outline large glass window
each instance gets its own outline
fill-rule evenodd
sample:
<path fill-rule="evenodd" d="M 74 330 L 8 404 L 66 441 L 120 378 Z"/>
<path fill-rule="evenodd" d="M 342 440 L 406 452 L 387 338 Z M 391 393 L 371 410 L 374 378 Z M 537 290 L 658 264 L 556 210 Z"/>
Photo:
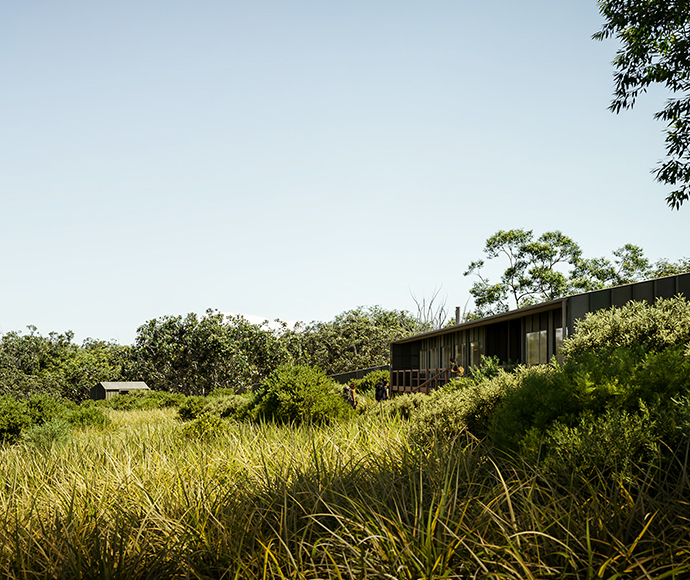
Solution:
<path fill-rule="evenodd" d="M 555 351 L 558 362 L 562 364 L 563 360 L 563 355 L 562 357 L 561 351 L 563 344 L 563 328 L 555 328 Z"/>
<path fill-rule="evenodd" d="M 450 365 L 450 359 L 453 355 L 452 353 L 451 346 L 444 346 L 442 349 L 442 353 L 441 368 L 448 368 Z"/>
<path fill-rule="evenodd" d="M 526 354 L 527 364 L 543 364 L 548 362 L 547 357 L 547 330 L 542 330 L 540 331 L 530 332 L 526 334 L 526 347 L 527 352 Z"/>
<path fill-rule="evenodd" d="M 431 348 L 433 349 L 429 349 L 429 368 L 438 368 L 439 356 L 439 349 L 437 348 Z"/>
<path fill-rule="evenodd" d="M 454 352 L 456 363 L 460 366 L 464 367 L 466 364 L 466 343 L 456 344 L 455 347 L 455 352 Z"/>
<path fill-rule="evenodd" d="M 470 342 L 470 367 L 479 367 L 481 360 L 481 345 L 479 341 Z"/>

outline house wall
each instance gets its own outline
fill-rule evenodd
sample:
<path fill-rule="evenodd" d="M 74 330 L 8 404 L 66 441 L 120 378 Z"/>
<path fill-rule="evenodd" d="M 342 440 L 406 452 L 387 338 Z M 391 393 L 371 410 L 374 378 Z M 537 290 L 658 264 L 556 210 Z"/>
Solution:
<path fill-rule="evenodd" d="M 425 338 L 415 342 L 399 345 L 392 345 L 392 369 L 412 368 L 421 370 L 445 368 L 449 366 L 450 358 L 455 358 L 457 363 L 465 368 L 472 366 L 473 361 L 478 362 L 480 355 L 484 353 L 485 331 L 482 327 L 447 333 L 442 335 Z M 416 352 L 416 357 L 406 357 L 401 353 L 407 350 Z M 411 366 L 397 366 L 405 362 L 412 363 Z"/>
<path fill-rule="evenodd" d="M 517 312 L 507 313 L 504 319 L 499 317 L 480 325 L 427 336 L 401 344 L 392 343 L 391 348 L 391 371 L 414 370 L 419 372 L 420 382 L 431 375 L 424 371 L 448 368 L 451 355 L 465 370 L 480 364 L 481 355 L 496 356 L 502 364 L 511 363 L 541 364 L 549 362 L 553 356 L 560 358 L 560 349 L 565 338 L 575 332 L 577 321 L 588 313 L 614 306 L 622 306 L 631 300 L 653 302 L 659 297 L 668 298 L 680 294 L 690 298 L 690 273 L 652 280 L 571 296 L 555 303 L 548 303 L 532 309 L 521 317 Z M 392 390 L 396 390 L 395 382 L 391 380 Z"/>
<path fill-rule="evenodd" d="M 538 362 L 547 362 L 558 351 L 557 329 L 562 328 L 562 311 L 560 306 L 549 311 L 525 316 L 520 318 L 509 320 L 424 338 L 413 342 L 391 345 L 392 370 L 413 369 L 423 370 L 447 368 L 451 357 L 461 366 L 467 369 L 480 364 L 482 355 L 499 357 L 501 364 L 527 362 L 526 339 L 527 334 L 542 331 L 546 332 L 544 339 L 544 360 Z"/>
<path fill-rule="evenodd" d="M 596 291 L 569 297 L 568 302 L 568 328 L 570 333 L 574 332 L 577 320 L 581 319 L 589 312 L 593 312 L 613 306 L 621 307 L 631 300 L 653 303 L 657 298 L 670 298 L 679 294 L 690 297 L 690 273 L 640 282 L 623 286 Z"/>

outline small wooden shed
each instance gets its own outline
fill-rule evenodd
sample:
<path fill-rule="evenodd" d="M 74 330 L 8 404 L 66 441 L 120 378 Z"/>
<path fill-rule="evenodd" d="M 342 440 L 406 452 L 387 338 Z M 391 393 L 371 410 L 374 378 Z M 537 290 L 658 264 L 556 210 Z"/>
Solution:
<path fill-rule="evenodd" d="M 132 391 L 149 390 L 149 388 L 145 382 L 140 381 L 138 382 L 100 382 L 90 389 L 90 397 L 95 400 L 106 399 L 110 399 L 115 396 L 121 394 L 126 394 Z"/>

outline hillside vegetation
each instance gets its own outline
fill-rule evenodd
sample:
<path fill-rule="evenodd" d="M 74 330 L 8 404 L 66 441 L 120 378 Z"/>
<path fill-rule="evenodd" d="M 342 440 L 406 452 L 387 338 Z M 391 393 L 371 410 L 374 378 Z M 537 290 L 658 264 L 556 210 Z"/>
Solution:
<path fill-rule="evenodd" d="M 24 399 L 39 393 L 57 396 L 77 403 L 89 399 L 89 389 L 99 381 L 145 381 L 153 390 L 192 395 L 204 395 L 221 388 L 243 391 L 263 381 L 278 367 L 285 364 L 316 366 L 329 374 L 389 364 L 389 342 L 429 329 L 408 313 L 374 306 L 342 312 L 331 322 L 315 322 L 290 328 L 282 322 L 276 326 L 252 324 L 241 316 L 228 316 L 210 309 L 204 315 L 168 316 L 150 320 L 138 328 L 134 344 L 130 346 L 90 339 L 75 345 L 73 332 L 40 334 L 35 326 L 28 327 L 28 334 L 9 332 L 0 336 L 0 393 Z"/>
<path fill-rule="evenodd" d="M 404 395 L 376 404 L 367 379 L 361 381 L 356 412 L 344 404 L 337 387 L 318 369 L 287 364 L 274 369 L 262 388 L 242 396 L 221 388 L 204 397 L 159 391 L 79 404 L 45 396 L 0 398 L 3 444 L 0 455 L 0 576 L 10 578 L 469 578 L 683 578 L 690 572 L 690 547 L 687 460 L 690 449 L 690 305 L 680 298 L 649 305 L 635 304 L 589 315 L 565 346 L 566 363 L 504 371 L 488 360 L 483 372 L 453 382 L 429 396 Z"/>

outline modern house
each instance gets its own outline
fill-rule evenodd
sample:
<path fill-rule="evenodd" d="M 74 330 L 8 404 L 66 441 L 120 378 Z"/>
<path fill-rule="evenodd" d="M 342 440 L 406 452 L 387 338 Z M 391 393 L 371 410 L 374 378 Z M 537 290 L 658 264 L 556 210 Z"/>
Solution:
<path fill-rule="evenodd" d="M 95 400 L 106 399 L 110 399 L 116 395 L 122 394 L 126 394 L 133 391 L 149 390 L 149 388 L 145 382 L 100 382 L 90 389 L 90 398 Z"/>
<path fill-rule="evenodd" d="M 452 357 L 465 369 L 480 365 L 481 355 L 496 356 L 503 363 L 539 364 L 548 362 L 554 355 L 558 357 L 564 339 L 576 331 L 576 322 L 588 313 L 613 306 L 622 306 L 632 300 L 653 303 L 658 297 L 669 298 L 680 294 L 690 299 L 690 272 L 566 297 L 459 324 L 459 309 L 456 309 L 456 325 L 395 341 L 391 345 L 391 392 L 428 392 L 449 380 L 449 362 Z"/>

